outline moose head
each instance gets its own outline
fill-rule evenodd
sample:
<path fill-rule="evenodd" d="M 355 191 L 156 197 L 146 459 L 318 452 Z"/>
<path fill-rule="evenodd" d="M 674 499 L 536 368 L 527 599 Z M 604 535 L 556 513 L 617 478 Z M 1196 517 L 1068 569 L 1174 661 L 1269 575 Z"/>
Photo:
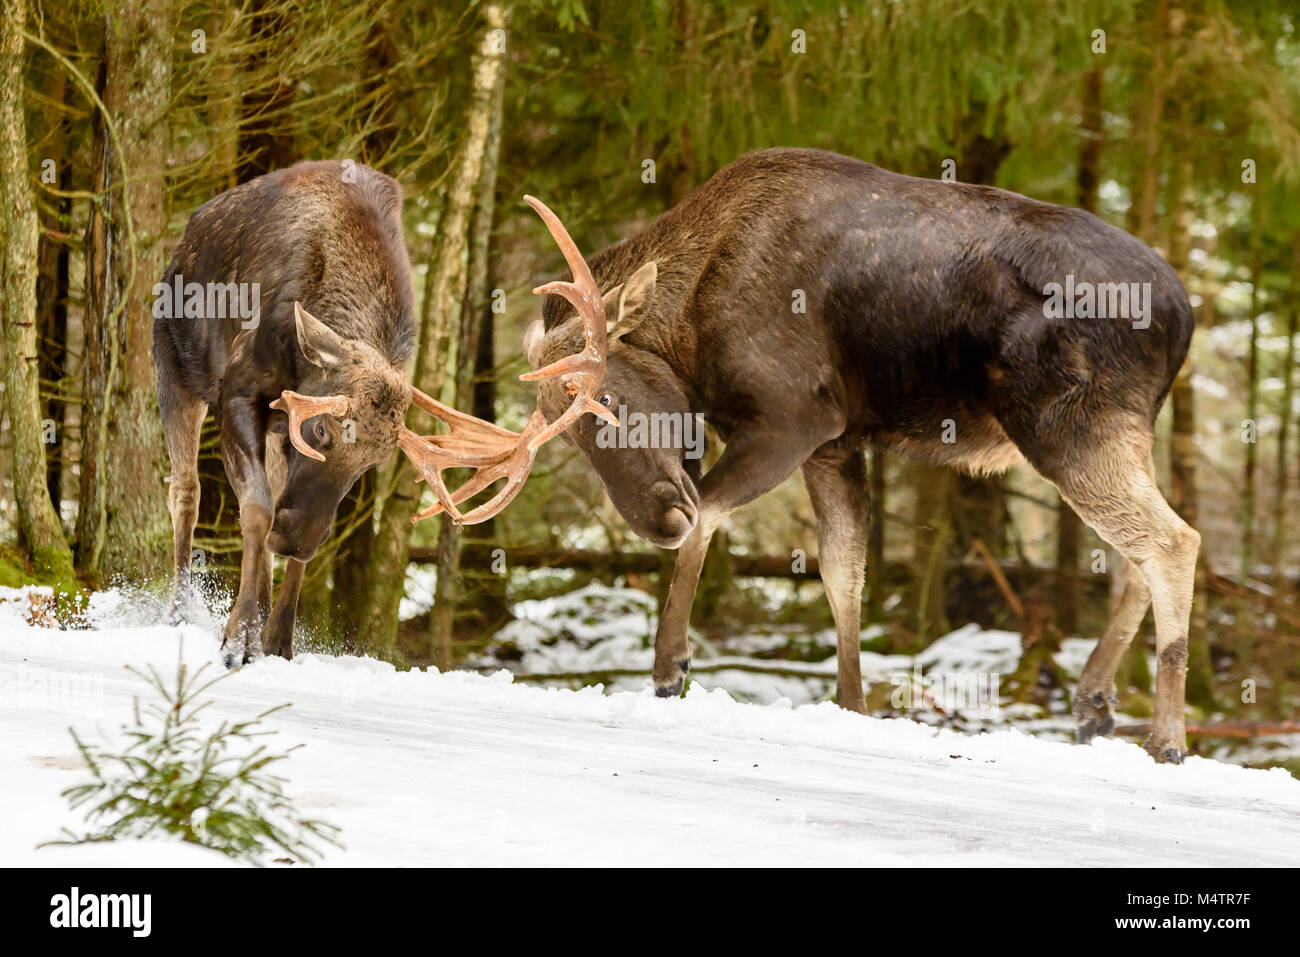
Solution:
<path fill-rule="evenodd" d="M 271 421 L 269 432 L 284 434 L 298 455 L 285 454 L 286 477 L 277 503 L 268 544 L 274 553 L 307 560 L 326 539 L 332 519 L 340 501 L 361 474 L 389 457 L 399 438 L 406 409 L 412 400 L 412 389 L 399 369 L 366 342 L 342 337 L 295 302 L 295 330 L 300 353 L 306 366 L 297 391 L 287 389 L 269 406 L 286 414 Z"/>
<path fill-rule="evenodd" d="M 616 508 L 638 535 L 664 548 L 677 548 L 697 524 L 699 508 L 699 460 L 687 457 L 685 438 L 692 411 L 675 375 L 660 356 L 629 341 L 652 308 L 659 268 L 654 260 L 642 264 L 627 279 L 601 294 L 588 266 L 554 214 L 530 197 L 526 197 L 549 227 L 572 270 L 573 282 L 552 283 L 536 289 L 537 293 L 557 292 L 564 298 L 547 300 L 544 319 L 534 320 L 525 336 L 525 355 L 536 370 L 520 378 L 541 381 L 538 399 L 540 410 L 566 442 L 580 449 L 594 468 Z M 589 418 L 577 421 L 583 409 L 599 413 L 607 411 L 664 424 L 657 436 L 674 438 L 636 447 L 598 441 L 601 426 Z M 556 378 L 556 370 L 592 369 L 580 382 L 588 391 L 575 393 L 572 379 Z"/>

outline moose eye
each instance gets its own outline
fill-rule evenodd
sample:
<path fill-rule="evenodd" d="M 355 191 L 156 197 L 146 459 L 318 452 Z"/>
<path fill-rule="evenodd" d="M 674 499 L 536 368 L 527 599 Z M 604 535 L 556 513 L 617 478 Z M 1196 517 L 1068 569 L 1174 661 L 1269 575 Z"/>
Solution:
<path fill-rule="evenodd" d="M 319 422 L 314 426 L 314 431 L 317 439 L 323 442 L 328 436 L 328 431 L 324 423 L 325 422 Z"/>
<path fill-rule="evenodd" d="M 598 400 L 600 404 L 608 408 L 612 406 L 613 401 L 613 397 L 611 393 L 606 392 L 601 394 Z"/>

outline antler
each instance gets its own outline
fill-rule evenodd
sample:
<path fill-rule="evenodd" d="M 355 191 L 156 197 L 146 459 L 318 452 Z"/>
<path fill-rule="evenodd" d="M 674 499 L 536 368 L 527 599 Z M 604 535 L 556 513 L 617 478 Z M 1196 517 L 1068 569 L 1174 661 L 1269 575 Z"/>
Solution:
<path fill-rule="evenodd" d="M 495 463 L 476 465 L 475 476 L 450 495 L 441 479 L 439 466 L 426 470 L 426 475 L 432 475 L 436 481 L 432 482 L 439 501 L 412 517 L 413 523 L 447 510 L 458 524 L 476 524 L 496 515 L 510 503 L 526 482 L 535 456 L 530 440 L 546 426 L 545 418 L 539 410 L 535 410 L 521 434 L 509 433 L 513 438 L 512 446 L 505 456 Z M 454 506 L 478 493 L 502 477 L 509 479 L 496 495 L 486 503 L 462 515 Z M 409 456 L 437 456 L 439 452 L 428 443 L 440 437 L 433 437 L 427 440 L 408 432 L 420 445 L 413 455 L 406 445 L 402 446 Z M 458 466 L 468 464 L 463 459 L 443 464 L 441 468 Z"/>
<path fill-rule="evenodd" d="M 458 411 L 413 388 L 412 399 L 415 404 L 451 427 L 444 435 L 421 436 L 402 425 L 399 430 L 398 445 L 420 472 L 419 478 L 428 482 L 438 498 L 438 503 L 412 517 L 413 523 L 446 509 L 457 524 L 476 523 L 492 516 L 513 498 L 527 477 L 532 458 L 530 453 L 521 473 L 507 485 L 507 490 L 514 486 L 512 493 L 494 509 L 502 495 L 464 516 L 454 506 L 510 472 L 509 465 L 517 465 L 521 435 Z M 452 496 L 441 475 L 444 470 L 457 467 L 475 468 L 478 473 Z"/>
<path fill-rule="evenodd" d="M 588 411 L 617 427 L 617 417 L 607 408 L 596 401 L 595 395 L 604 382 L 607 344 L 606 321 L 603 297 L 584 258 L 558 217 L 543 203 L 527 194 L 524 199 L 540 216 L 565 257 L 573 276 L 573 282 L 557 280 L 535 288 L 533 294 L 542 295 L 552 293 L 560 295 L 573 305 L 583 324 L 586 345 L 582 351 L 520 376 L 522 381 L 535 381 L 560 376 L 567 392 L 575 398 L 567 410 L 531 440 L 534 449 L 561 432 Z"/>
<path fill-rule="evenodd" d="M 574 402 L 549 426 L 540 410 L 534 411 L 522 433 L 516 433 L 450 408 L 415 388 L 412 393 L 414 403 L 451 427 L 447 434 L 423 437 L 401 426 L 398 444 L 433 489 L 439 501 L 412 517 L 413 523 L 445 511 L 459 524 L 476 524 L 496 515 L 512 501 L 527 480 L 537 449 L 577 420 L 585 412 L 591 412 L 617 427 L 617 417 L 594 397 L 604 381 L 606 356 L 606 324 L 603 299 L 584 258 L 556 215 L 536 198 L 525 196 L 525 201 L 539 214 L 558 244 L 574 276 L 574 280 L 550 282 L 533 290 L 537 294 L 557 293 L 573 304 L 583 324 L 586 342 L 582 351 L 519 377 L 528 382 L 559 376 Z M 463 515 L 455 507 L 504 476 L 508 481 L 491 500 Z M 475 476 L 452 493 L 442 479 L 442 471 L 459 466 L 477 469 Z"/>
<path fill-rule="evenodd" d="M 287 412 L 289 417 L 289 437 L 293 445 L 301 454 L 318 461 L 325 461 L 325 456 L 310 446 L 302 436 L 301 429 L 306 420 L 321 414 L 329 414 L 337 416 L 346 416 L 348 409 L 348 398 L 342 395 L 326 396 L 308 396 L 289 390 L 284 390 L 279 398 L 269 403 L 271 408 Z"/>

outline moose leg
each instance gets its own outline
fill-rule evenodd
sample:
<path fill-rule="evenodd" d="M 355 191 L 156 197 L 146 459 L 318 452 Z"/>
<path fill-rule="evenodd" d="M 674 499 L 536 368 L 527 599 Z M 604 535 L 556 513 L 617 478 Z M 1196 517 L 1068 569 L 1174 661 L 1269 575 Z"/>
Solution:
<path fill-rule="evenodd" d="M 868 523 L 870 518 L 870 497 L 862 449 L 831 446 L 820 450 L 803 465 L 803 474 L 817 520 L 820 572 L 837 629 L 837 703 L 844 709 L 861 713 L 866 711 L 860 668 L 860 621 Z"/>
<path fill-rule="evenodd" d="M 239 590 L 226 625 L 222 647 L 223 659 L 228 668 L 247 661 L 256 650 L 256 641 L 269 612 L 271 595 L 271 555 L 265 544 L 271 525 L 271 512 L 255 502 L 240 507 L 240 522 L 243 547 Z"/>
<path fill-rule="evenodd" d="M 168 505 L 173 528 L 173 564 L 175 591 L 172 614 L 179 620 L 187 611 L 191 601 L 191 552 L 194 529 L 197 521 L 200 493 L 198 458 L 201 428 L 208 404 L 185 393 L 171 379 L 165 371 L 160 378 L 158 390 L 161 414 L 171 467 L 168 495 Z"/>
<path fill-rule="evenodd" d="M 1150 457 L 1150 432 L 1140 436 L 1126 435 L 1091 454 L 1073 455 L 1072 466 L 1055 478 L 1060 491 L 1084 521 L 1128 558 L 1145 580 L 1150 593 L 1156 624 L 1157 675 L 1153 727 L 1144 746 L 1158 761 L 1179 763 L 1186 752 L 1184 705 L 1190 615 L 1200 535 L 1176 514 L 1158 490 Z M 1129 614 L 1136 615 L 1137 595 L 1129 604 Z M 1143 449 L 1135 455 L 1135 445 Z"/>
<path fill-rule="evenodd" d="M 675 697 L 682 694 L 685 676 L 689 671 L 691 658 L 689 635 L 690 614 L 706 554 L 716 525 L 702 514 L 696 527 L 678 549 L 669 591 L 655 636 L 655 659 L 652 673 L 656 695 L 662 697 Z"/>
<path fill-rule="evenodd" d="M 303 561 L 291 558 L 286 561 L 285 571 L 274 607 L 261 634 L 261 648 L 265 655 L 278 655 L 286 659 L 292 659 L 292 643 L 295 626 L 297 603 L 306 565 Z"/>
<path fill-rule="evenodd" d="M 700 482 L 697 525 L 679 548 L 668 597 L 655 637 L 654 681 L 657 695 L 670 698 L 681 693 L 690 663 L 689 617 L 708 545 L 715 530 L 728 513 L 769 491 L 786 478 L 820 446 L 843 431 L 843 420 L 835 414 L 810 410 L 807 420 L 794 423 L 775 422 L 731 437 L 721 457 Z"/>
<path fill-rule="evenodd" d="M 222 650 L 226 667 L 247 661 L 257 648 L 256 642 L 270 609 L 271 589 L 271 556 L 266 544 L 273 518 L 271 491 L 263 464 L 264 446 L 264 418 L 254 400 L 232 399 L 226 405 L 222 423 L 222 455 L 228 476 L 240 501 L 240 521 L 243 549 L 239 590 L 226 626 Z"/>
<path fill-rule="evenodd" d="M 1096 735 L 1109 736 L 1114 730 L 1114 719 L 1111 709 L 1115 694 L 1114 679 L 1118 665 L 1135 635 L 1151 603 L 1150 592 L 1139 568 L 1130 567 L 1129 574 L 1111 621 L 1089 657 L 1081 674 L 1075 697 L 1076 738 L 1081 743 L 1087 743 Z"/>

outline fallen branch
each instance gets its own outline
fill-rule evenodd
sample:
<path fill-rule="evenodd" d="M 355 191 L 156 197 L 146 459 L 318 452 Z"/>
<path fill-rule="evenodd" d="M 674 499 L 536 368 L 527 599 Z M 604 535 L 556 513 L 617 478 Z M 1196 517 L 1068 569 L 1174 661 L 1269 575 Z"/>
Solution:
<path fill-rule="evenodd" d="M 709 674 L 727 671 L 735 671 L 807 679 L 834 681 L 835 675 L 834 671 L 819 670 L 817 663 L 807 663 L 804 669 L 777 664 L 770 666 L 753 662 L 724 662 L 708 663 L 700 662 L 691 666 L 690 675 Z M 614 668 L 588 672 L 512 673 L 516 681 L 580 681 L 585 684 L 606 682 L 614 678 L 637 677 L 649 678 L 651 672 L 648 668 Z M 502 669 L 494 667 L 480 667 L 474 670 L 484 674 L 490 674 Z"/>
<path fill-rule="evenodd" d="M 1023 604 L 1018 596 L 1013 590 L 994 557 L 984 542 L 979 538 L 975 538 L 972 544 L 972 550 L 977 551 L 982 558 L 997 587 L 1004 597 L 1016 617 L 1023 623 L 1025 619 L 1025 612 Z"/>
<path fill-rule="evenodd" d="M 1187 735 L 1221 738 L 1248 738 L 1272 735 L 1300 733 L 1300 721 L 1260 721 L 1258 722 L 1233 722 L 1191 723 L 1186 726 Z M 1151 724 L 1146 723 L 1116 727 L 1115 734 L 1132 737 L 1147 735 L 1151 730 Z"/>
<path fill-rule="evenodd" d="M 1280 619 L 1293 625 L 1300 626 L 1300 608 L 1285 601 L 1282 597 L 1269 594 L 1258 588 L 1236 582 L 1207 569 L 1205 576 L 1206 583 L 1212 589 L 1221 593 L 1236 597 L 1253 598 L 1260 601 Z"/>
<path fill-rule="evenodd" d="M 631 551 L 617 552 L 559 548 L 535 545 L 504 546 L 506 564 L 510 567 L 533 568 L 559 568 L 602 575 L 657 574 L 665 569 L 664 554 L 653 551 Z M 817 556 L 806 555 L 796 572 L 792 556 L 731 554 L 729 558 L 732 577 L 769 578 L 815 581 L 821 579 Z M 1022 591 L 1054 574 L 1052 567 L 1016 563 L 996 563 L 1004 580 L 1013 591 L 1019 585 Z M 494 550 L 501 546 L 468 540 L 462 548 L 461 568 L 471 572 L 494 571 Z M 917 571 L 906 561 L 886 561 L 881 570 L 881 582 L 890 587 L 901 587 L 914 580 Z M 987 566 L 982 558 L 945 561 L 945 574 L 983 574 Z M 436 549 L 431 547 L 412 547 L 409 561 L 419 564 L 436 562 Z M 1104 574 L 1082 576 L 1085 587 L 1101 594 L 1106 590 L 1108 575 Z M 671 568 L 672 558 L 668 557 L 667 567 Z"/>

